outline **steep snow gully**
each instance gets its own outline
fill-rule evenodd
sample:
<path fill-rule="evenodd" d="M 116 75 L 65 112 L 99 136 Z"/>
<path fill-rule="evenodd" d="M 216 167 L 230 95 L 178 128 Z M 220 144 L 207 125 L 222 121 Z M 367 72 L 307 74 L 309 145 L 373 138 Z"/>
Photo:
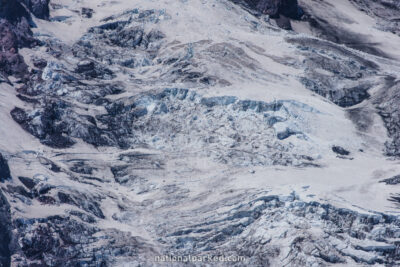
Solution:
<path fill-rule="evenodd" d="M 0 0 L 0 266 L 368 266 L 400 266 L 400 80 L 400 3 L 396 0 L 125 0 L 112 1 L 74 0 Z"/>

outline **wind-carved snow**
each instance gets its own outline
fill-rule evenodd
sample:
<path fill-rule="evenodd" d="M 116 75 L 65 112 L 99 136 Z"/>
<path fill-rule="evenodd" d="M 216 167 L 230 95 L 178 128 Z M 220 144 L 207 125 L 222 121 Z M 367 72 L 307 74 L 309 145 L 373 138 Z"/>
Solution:
<path fill-rule="evenodd" d="M 371 264 L 394 265 L 399 263 L 400 222 L 396 214 L 397 186 L 380 182 L 396 176 L 400 170 L 397 157 L 397 81 L 399 66 L 395 61 L 374 56 L 310 36 L 281 30 L 264 16 L 257 17 L 230 1 L 135 1 L 105 2 L 52 0 L 51 22 L 34 19 L 37 27 L 34 31 L 43 46 L 20 50 L 28 65 L 34 70 L 26 84 L 1 85 L 0 109 L 1 133 L 0 150 L 11 171 L 12 180 L 7 177 L 0 186 L 9 203 L 0 213 L 4 221 L 12 220 L 10 232 L 18 243 L 11 256 L 13 265 L 76 266 L 152 266 L 157 255 L 208 255 L 245 256 L 245 266 L 310 266 Z M 337 13 L 342 5 L 346 0 L 334 5 Z"/>

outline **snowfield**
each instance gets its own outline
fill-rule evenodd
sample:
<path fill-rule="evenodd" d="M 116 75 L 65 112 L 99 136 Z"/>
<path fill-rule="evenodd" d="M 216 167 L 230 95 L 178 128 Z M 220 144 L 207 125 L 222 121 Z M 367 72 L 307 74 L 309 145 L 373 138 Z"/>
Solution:
<path fill-rule="evenodd" d="M 298 1 L 305 14 L 302 19 L 277 18 L 250 9 L 246 1 L 208 0 L 128 1 L 50 0 L 50 19 L 40 19 L 32 15 L 32 35 L 40 44 L 17 49 L 27 65 L 26 76 L 0 74 L 0 154 L 0 220 L 0 235 L 8 245 L 0 248 L 0 266 L 231 266 L 396 266 L 400 264 L 399 179 L 395 177 L 400 174 L 399 57 L 400 34 L 394 30 L 400 11 L 398 4 L 388 7 L 379 1 L 366 7 L 353 0 Z M 244 256 L 244 262 L 156 262 L 155 257 L 164 256 Z M 280 29 L 282 19 L 294 30 Z M 384 16 L 387 8 L 393 20 Z"/>

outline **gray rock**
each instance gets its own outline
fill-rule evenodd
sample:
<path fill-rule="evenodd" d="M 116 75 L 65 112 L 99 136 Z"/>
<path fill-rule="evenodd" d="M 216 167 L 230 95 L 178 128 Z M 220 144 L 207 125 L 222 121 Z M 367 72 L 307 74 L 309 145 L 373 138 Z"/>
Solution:
<path fill-rule="evenodd" d="M 21 2 L 25 4 L 25 5 L 29 10 L 32 14 L 38 18 L 43 19 L 49 19 L 50 13 L 49 8 L 49 4 L 50 0 L 20 0 Z"/>
<path fill-rule="evenodd" d="M 333 146 L 332 149 L 332 151 L 339 155 L 346 156 L 350 154 L 351 153 L 342 147 L 338 146 Z"/>
<path fill-rule="evenodd" d="M 394 176 L 390 178 L 385 179 L 380 181 L 382 183 L 386 183 L 388 185 L 393 185 L 400 184 L 400 175 L 395 175 L 397 176 Z"/>
<path fill-rule="evenodd" d="M 5 159 L 1 153 L 0 154 L 0 182 L 4 182 L 6 180 L 11 179 L 11 175 L 7 160 Z"/>
<path fill-rule="evenodd" d="M 9 247 L 12 236 L 11 227 L 11 218 L 10 207 L 8 202 L 1 189 L 0 190 L 0 241 L 1 239 L 0 246 L 0 266 L 4 266 L 5 267 L 10 266 L 11 260 L 11 252 Z"/>
<path fill-rule="evenodd" d="M 81 13 L 82 17 L 87 18 L 92 18 L 94 11 L 94 10 L 90 8 L 85 8 L 85 7 L 81 9 Z"/>
<path fill-rule="evenodd" d="M 18 178 L 25 187 L 29 189 L 33 189 L 37 183 L 31 178 L 25 177 L 18 177 Z"/>

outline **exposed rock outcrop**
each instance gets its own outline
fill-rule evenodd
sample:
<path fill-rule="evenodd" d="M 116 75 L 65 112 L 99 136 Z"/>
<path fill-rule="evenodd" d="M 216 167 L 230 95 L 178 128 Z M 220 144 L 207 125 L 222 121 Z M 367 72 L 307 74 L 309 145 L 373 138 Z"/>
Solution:
<path fill-rule="evenodd" d="M 357 6 L 360 10 L 371 16 L 373 16 L 378 19 L 378 26 L 380 29 L 400 35 L 400 2 L 395 0 L 350 0 L 353 4 Z"/>
<path fill-rule="evenodd" d="M 48 19 L 50 15 L 49 6 L 49 4 L 50 0 L 20 0 L 21 2 L 25 4 L 25 5 L 29 10 L 32 14 L 38 18 L 43 19 Z"/>
<path fill-rule="evenodd" d="M 1 239 L 0 246 L 0 266 L 2 267 L 6 267 L 10 266 L 11 258 L 10 246 L 11 236 L 11 219 L 10 208 L 9 204 L 2 191 L 0 187 L 0 241 Z"/>
<path fill-rule="evenodd" d="M 400 101 L 400 82 L 396 81 L 389 77 L 387 80 L 387 86 L 383 87 L 379 93 L 377 99 L 374 101 L 379 113 L 383 120 L 388 131 L 389 136 L 393 141 L 386 143 L 386 152 L 388 156 L 400 157 L 400 114 L 398 111 L 398 104 Z"/>
<path fill-rule="evenodd" d="M 257 10 L 264 14 L 270 15 L 273 18 L 279 17 L 281 15 L 294 19 L 300 19 L 303 14 L 302 10 L 299 6 L 297 0 L 267 0 L 251 1 L 251 0 L 247 2 L 257 2 L 256 6 Z"/>
<path fill-rule="evenodd" d="M 233 0 L 231 1 L 236 2 L 248 7 L 259 13 L 263 14 L 268 15 L 273 18 L 279 18 L 280 15 L 293 19 L 300 19 L 303 14 L 302 8 L 298 5 L 298 0 Z"/>
<path fill-rule="evenodd" d="M 0 182 L 4 182 L 3 181 L 11 178 L 10 169 L 6 159 L 5 159 L 1 153 L 0 154 Z"/>
<path fill-rule="evenodd" d="M 24 47 L 31 47 L 38 44 L 38 41 L 34 39 L 31 29 L 31 19 L 30 14 L 24 7 L 25 4 L 37 16 L 41 18 L 48 18 L 49 14 L 48 1 L 25 1 L 23 5 L 17 1 L 1 0 L 0 5 L 0 74 L 4 76 L 14 75 L 19 78 L 27 79 L 28 71 L 28 67 L 24 61 L 23 57 L 18 53 L 18 49 Z"/>

